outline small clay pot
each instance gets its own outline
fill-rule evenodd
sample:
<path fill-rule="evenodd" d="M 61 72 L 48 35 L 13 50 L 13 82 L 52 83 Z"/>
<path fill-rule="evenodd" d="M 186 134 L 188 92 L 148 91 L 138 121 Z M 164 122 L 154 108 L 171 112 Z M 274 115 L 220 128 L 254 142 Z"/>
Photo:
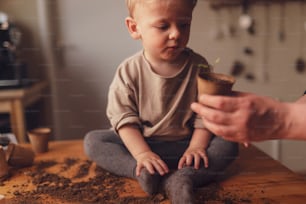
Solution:
<path fill-rule="evenodd" d="M 204 94 L 217 95 L 231 95 L 232 91 L 232 87 L 235 82 L 235 78 L 229 75 L 222 74 L 216 73 L 200 73 L 197 78 L 198 88 L 198 95 Z"/>
<path fill-rule="evenodd" d="M 2 181 L 6 179 L 7 177 L 8 179 L 9 173 L 9 167 L 6 160 L 5 153 L 1 145 L 0 147 L 0 181 Z"/>
<path fill-rule="evenodd" d="M 35 155 L 33 151 L 30 148 L 24 147 L 21 146 L 16 144 L 10 143 L 7 148 L 6 153 L 6 160 L 9 165 L 15 167 L 24 167 L 32 165 L 34 160 Z"/>
<path fill-rule="evenodd" d="M 48 143 L 51 133 L 51 129 L 49 128 L 38 128 L 28 131 L 28 136 L 34 152 L 40 154 L 38 153 L 43 153 L 48 151 Z"/>

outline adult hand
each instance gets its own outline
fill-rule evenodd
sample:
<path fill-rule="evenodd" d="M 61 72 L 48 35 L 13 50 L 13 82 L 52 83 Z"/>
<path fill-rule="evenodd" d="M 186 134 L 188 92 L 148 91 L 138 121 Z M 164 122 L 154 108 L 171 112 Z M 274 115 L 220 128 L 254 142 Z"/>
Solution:
<path fill-rule="evenodd" d="M 151 151 L 147 151 L 139 154 L 135 156 L 136 162 L 137 160 L 136 172 L 136 176 L 139 176 L 142 168 L 146 168 L 149 172 L 150 174 L 154 174 L 156 170 L 160 175 L 163 175 L 169 172 L 169 170 L 166 164 L 158 155 Z"/>
<path fill-rule="evenodd" d="M 191 166 L 193 163 L 195 169 L 199 169 L 201 160 L 203 159 L 204 163 L 204 165 L 207 169 L 208 165 L 208 157 L 204 148 L 191 148 L 189 147 L 180 159 L 178 165 L 178 169 L 180 169 L 184 167 L 185 166 Z"/>
<path fill-rule="evenodd" d="M 282 103 L 271 98 L 248 93 L 235 92 L 233 96 L 220 96 L 204 95 L 200 96 L 199 103 L 193 103 L 191 106 L 192 110 L 199 114 L 202 117 L 205 127 L 215 134 L 222 137 L 227 140 L 240 142 L 259 141 L 270 139 L 275 139 L 280 137 L 280 134 L 287 134 L 289 123 L 287 120 L 288 112 L 288 103 Z"/>

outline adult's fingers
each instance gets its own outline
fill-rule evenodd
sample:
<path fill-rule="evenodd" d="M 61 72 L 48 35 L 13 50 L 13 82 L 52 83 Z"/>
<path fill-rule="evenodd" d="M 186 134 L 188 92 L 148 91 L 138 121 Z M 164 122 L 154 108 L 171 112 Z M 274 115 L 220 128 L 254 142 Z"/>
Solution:
<path fill-rule="evenodd" d="M 213 133 L 218 136 L 220 136 L 228 140 L 233 141 L 237 140 L 237 132 L 233 126 L 229 125 L 219 124 L 212 122 L 211 121 L 204 118 L 203 117 L 203 122 L 206 128 Z"/>
<path fill-rule="evenodd" d="M 214 123 L 219 124 L 228 125 L 232 123 L 232 117 L 234 117 L 235 116 L 227 112 L 223 112 L 219 110 L 210 108 L 202 105 L 198 103 L 192 103 L 191 105 L 191 109 L 202 117 Z"/>
<path fill-rule="evenodd" d="M 210 107 L 216 109 L 221 110 L 225 112 L 231 112 L 237 109 L 238 108 L 237 105 L 240 104 L 236 101 L 240 99 L 236 98 L 238 97 L 228 96 L 210 95 L 204 94 L 199 97 L 199 101 L 202 105 Z"/>
<path fill-rule="evenodd" d="M 246 135 L 242 132 L 230 126 L 225 126 L 212 123 L 211 123 L 208 121 L 203 121 L 205 122 L 205 126 L 206 128 L 217 136 L 219 136 L 226 140 L 230 141 L 235 142 L 245 143 L 248 144 L 249 140 Z M 246 144 L 245 146 L 247 147 Z"/>

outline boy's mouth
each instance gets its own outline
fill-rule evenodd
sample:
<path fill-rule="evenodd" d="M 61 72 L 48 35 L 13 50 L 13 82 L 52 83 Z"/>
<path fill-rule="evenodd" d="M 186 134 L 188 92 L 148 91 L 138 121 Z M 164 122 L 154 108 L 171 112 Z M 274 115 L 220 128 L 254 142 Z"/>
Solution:
<path fill-rule="evenodd" d="M 177 51 L 183 48 L 179 47 L 180 46 L 170 46 L 166 48 L 168 49 L 166 50 L 173 51 Z"/>

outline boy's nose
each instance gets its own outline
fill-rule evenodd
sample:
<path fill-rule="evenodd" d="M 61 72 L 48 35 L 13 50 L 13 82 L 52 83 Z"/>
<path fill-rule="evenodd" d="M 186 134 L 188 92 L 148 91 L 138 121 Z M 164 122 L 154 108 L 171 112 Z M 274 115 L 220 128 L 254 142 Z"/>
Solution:
<path fill-rule="evenodd" d="M 169 39 L 173 40 L 171 39 L 178 39 L 180 35 L 181 34 L 179 29 L 176 27 L 174 27 L 170 30 Z"/>

